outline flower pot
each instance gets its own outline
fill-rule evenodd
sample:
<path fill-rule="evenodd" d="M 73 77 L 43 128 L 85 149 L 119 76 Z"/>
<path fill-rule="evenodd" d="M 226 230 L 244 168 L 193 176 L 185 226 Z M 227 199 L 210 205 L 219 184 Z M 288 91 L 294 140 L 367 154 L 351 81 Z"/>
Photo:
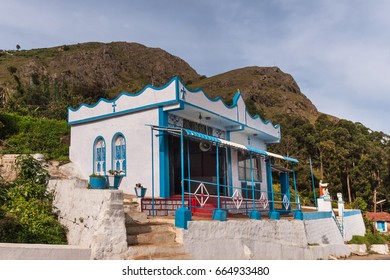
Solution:
<path fill-rule="evenodd" d="M 105 189 L 106 187 L 106 179 L 105 177 L 101 177 L 97 176 L 99 177 L 90 177 L 89 182 L 90 187 L 93 189 Z"/>
<path fill-rule="evenodd" d="M 135 189 L 135 193 L 137 198 L 143 198 L 145 195 L 147 188 L 142 187 L 142 188 L 137 187 L 133 188 Z"/>
<path fill-rule="evenodd" d="M 118 189 L 121 182 L 123 178 L 123 176 L 117 175 L 106 175 L 107 185 L 108 185 L 110 189 Z"/>

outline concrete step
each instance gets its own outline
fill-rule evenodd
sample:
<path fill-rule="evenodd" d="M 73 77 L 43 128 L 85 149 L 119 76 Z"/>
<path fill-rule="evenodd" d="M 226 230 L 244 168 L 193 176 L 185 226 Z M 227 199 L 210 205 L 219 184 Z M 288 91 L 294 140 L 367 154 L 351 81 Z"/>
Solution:
<path fill-rule="evenodd" d="M 163 232 L 170 231 L 174 232 L 174 228 L 170 224 L 166 224 L 154 223 L 151 222 L 143 224 L 130 223 L 126 224 L 126 229 L 127 235 L 135 235 L 147 233 L 156 232 Z"/>
<path fill-rule="evenodd" d="M 180 244 L 173 243 L 175 244 L 170 244 L 148 245 L 140 245 L 130 246 L 128 250 L 128 260 L 137 260 L 144 259 L 142 260 L 163 259 L 176 259 L 183 258 L 183 256 L 190 258 L 186 253 L 183 246 Z"/>
<path fill-rule="evenodd" d="M 131 212 L 133 211 L 126 212 L 125 210 L 125 223 L 129 225 L 137 223 L 140 224 L 149 223 L 148 217 L 147 217 L 146 213 L 140 212 Z"/>
<path fill-rule="evenodd" d="M 174 243 L 175 241 L 176 235 L 174 232 L 170 231 L 164 231 L 162 232 L 155 232 L 145 233 L 134 235 L 127 235 L 127 242 L 130 247 L 130 245 L 145 244 L 159 244 Z"/>

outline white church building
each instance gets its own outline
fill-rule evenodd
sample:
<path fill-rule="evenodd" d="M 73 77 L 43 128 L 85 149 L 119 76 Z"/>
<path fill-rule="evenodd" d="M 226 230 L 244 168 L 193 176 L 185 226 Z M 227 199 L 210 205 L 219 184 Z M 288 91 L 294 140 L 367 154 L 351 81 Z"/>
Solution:
<path fill-rule="evenodd" d="M 211 211 L 214 219 L 222 220 L 226 219 L 226 213 L 246 213 L 252 218 L 260 219 L 260 212 L 269 213 L 270 217 L 277 219 L 280 213 L 299 208 L 299 198 L 289 191 L 296 190 L 294 164 L 298 160 L 269 152 L 267 148 L 268 144 L 281 142 L 280 127 L 268 121 L 264 122 L 259 116 L 252 117 L 247 111 L 243 98 L 239 92 L 234 96 L 232 105 L 228 106 L 219 98 L 211 99 L 201 89 L 189 90 L 179 77 L 174 77 L 163 87 L 148 86 L 136 94 L 122 93 L 113 100 L 102 99 L 92 106 L 84 104 L 75 109 L 68 108 L 68 121 L 71 127 L 70 159 L 81 171 L 84 179 L 88 179 L 91 174 L 106 174 L 110 170 L 122 171 L 123 178 L 119 189 L 128 194 L 135 194 L 135 184 L 140 183 L 148 189 L 141 208 L 153 215 L 168 215 L 181 210 L 186 212 L 182 215 L 207 215 L 207 209 Z M 273 192 L 273 178 L 274 173 L 280 174 L 277 180 L 281 187 L 280 193 Z M 275 159 L 287 161 L 291 169 L 275 165 Z"/>

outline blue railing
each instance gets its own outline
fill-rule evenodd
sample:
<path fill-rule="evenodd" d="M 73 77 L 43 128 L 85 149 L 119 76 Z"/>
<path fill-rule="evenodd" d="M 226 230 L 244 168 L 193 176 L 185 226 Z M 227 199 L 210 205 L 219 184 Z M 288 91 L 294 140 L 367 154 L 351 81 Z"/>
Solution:
<path fill-rule="evenodd" d="M 188 200 L 188 208 L 192 211 L 194 215 L 211 215 L 211 211 L 216 210 L 222 210 L 232 215 L 246 215 L 253 211 L 260 212 L 267 212 L 276 211 L 282 214 L 288 214 L 295 210 L 300 210 L 301 208 L 298 196 L 293 193 L 281 193 L 265 191 L 258 188 L 253 188 L 250 184 L 238 187 L 192 179 L 184 179 L 185 190 L 185 194 Z"/>

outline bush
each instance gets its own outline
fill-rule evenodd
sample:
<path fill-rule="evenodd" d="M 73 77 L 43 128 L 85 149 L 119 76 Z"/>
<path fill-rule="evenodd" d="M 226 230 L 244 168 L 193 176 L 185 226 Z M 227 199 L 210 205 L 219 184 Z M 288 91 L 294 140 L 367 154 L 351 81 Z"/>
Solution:
<path fill-rule="evenodd" d="M 3 216 L 0 222 L 1 226 L 0 235 L 0 242 L 36 243 L 51 244 L 66 244 L 66 233 L 65 229 L 58 221 L 52 204 L 54 198 L 53 194 L 47 190 L 47 173 L 38 161 L 29 156 L 22 156 L 17 159 L 18 176 L 14 183 L 5 186 L 4 205 L 2 206 Z"/>

